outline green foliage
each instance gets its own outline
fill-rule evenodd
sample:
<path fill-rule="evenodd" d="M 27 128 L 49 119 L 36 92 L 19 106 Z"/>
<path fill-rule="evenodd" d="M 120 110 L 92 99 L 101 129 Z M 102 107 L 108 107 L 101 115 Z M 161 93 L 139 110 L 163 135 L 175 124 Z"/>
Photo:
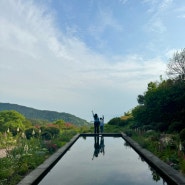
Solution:
<path fill-rule="evenodd" d="M 183 174 L 185 174 L 185 160 L 181 159 L 180 164 L 180 168 Z"/>
<path fill-rule="evenodd" d="M 52 138 L 52 136 L 50 132 L 46 131 L 44 131 L 41 135 L 42 139 L 47 140 L 51 140 Z"/>
<path fill-rule="evenodd" d="M 185 126 L 183 122 L 179 121 L 175 121 L 171 123 L 169 127 L 169 132 L 179 132 L 185 128 Z"/>
<path fill-rule="evenodd" d="M 54 152 L 60 147 L 62 146 L 72 138 L 77 132 L 74 130 L 70 130 L 64 131 L 60 134 L 56 128 L 52 127 L 53 128 L 47 127 L 48 131 L 54 135 L 57 135 L 57 137 L 51 137 L 51 140 L 43 140 L 42 137 L 36 137 L 37 130 L 34 128 L 31 128 L 26 130 L 30 135 L 29 134 L 29 139 L 25 138 L 21 132 L 12 139 L 17 141 L 18 142 L 14 143 L 14 148 L 8 152 L 8 156 L 3 158 L 0 158 L 0 184 L 5 185 L 9 184 L 10 185 L 14 185 L 18 183 L 27 173 L 34 169 L 39 165 L 44 162 L 45 159 Z M 9 141 L 13 137 L 11 133 L 7 133 L 6 138 L 2 139 L 7 143 L 4 145 L 8 149 L 10 145 L 9 146 Z M 33 135 L 32 133 L 33 129 L 34 129 L 35 134 Z M 5 136 L 1 134 L 0 136 L 5 137 Z"/>
<path fill-rule="evenodd" d="M 63 131 L 60 136 L 59 139 L 62 141 L 68 142 L 71 138 L 73 136 L 77 133 L 75 130 L 66 130 L 68 131 Z"/>
<path fill-rule="evenodd" d="M 33 127 L 30 128 L 25 130 L 25 134 L 27 139 L 29 139 L 33 137 L 38 137 L 39 135 L 39 130 Z"/>
<path fill-rule="evenodd" d="M 77 128 L 76 127 L 76 131 L 78 131 L 80 133 L 85 133 L 92 132 L 92 131 L 94 128 L 92 130 L 90 126 L 81 126 Z"/>
<path fill-rule="evenodd" d="M 38 126 L 36 125 L 43 126 L 44 126 L 48 124 L 48 121 L 47 120 L 35 119 L 31 118 L 33 119 L 28 119 L 28 121 L 30 121 L 33 126 Z"/>
<path fill-rule="evenodd" d="M 22 123 L 25 121 L 25 117 L 19 113 L 15 111 L 1 111 L 0 114 L 0 131 L 3 132 L 7 131 L 9 129 L 12 131 L 16 132 L 17 128 L 21 129 L 19 130 L 24 130 L 25 128 L 24 124 Z"/>
<path fill-rule="evenodd" d="M 23 125 L 25 126 L 25 129 L 32 127 L 32 122 L 30 120 L 26 119 L 23 121 Z"/>
<path fill-rule="evenodd" d="M 178 170 L 179 170 L 183 171 L 183 167 L 185 172 L 185 164 L 183 156 L 183 153 L 181 156 L 177 151 L 179 143 L 179 138 L 177 134 L 175 135 L 168 135 L 160 134 L 160 132 L 150 131 L 152 132 L 132 132 L 132 137 L 135 141 L 139 143 L 141 147 L 145 148 L 153 153 L 157 156 L 162 160 L 167 163 L 172 167 Z M 169 142 L 165 142 L 165 140 L 162 140 L 162 137 L 166 137 L 171 139 L 170 140 Z"/>
<path fill-rule="evenodd" d="M 57 121 L 53 123 L 56 125 L 61 129 L 65 128 L 65 121 L 63 120 L 57 120 Z"/>
<path fill-rule="evenodd" d="M 131 131 L 133 130 L 126 130 L 125 133 L 127 136 L 131 137 L 133 132 Z"/>
<path fill-rule="evenodd" d="M 47 133 L 52 137 L 50 139 L 58 136 L 60 132 L 60 129 L 54 126 L 50 126 L 42 128 L 42 138 L 46 132 Z"/>
<path fill-rule="evenodd" d="M 58 148 L 56 143 L 55 145 L 55 143 L 51 141 L 46 141 L 48 142 L 45 142 L 43 146 L 50 152 L 48 153 L 54 153 Z"/>
<path fill-rule="evenodd" d="M 48 124 L 48 121 L 44 121 L 34 119 L 28 120 L 23 116 L 19 113 L 15 111 L 2 111 L 0 114 L 0 148 L 4 148 L 8 151 L 8 156 L 4 158 L 0 159 L 0 184 L 5 185 L 5 184 L 14 185 L 20 181 L 22 177 L 42 163 L 46 158 L 67 142 L 76 134 L 79 132 L 85 132 L 90 131 L 90 127 L 85 125 L 78 127 L 70 123 L 66 123 L 64 120 L 59 120 L 52 124 Z"/>
<path fill-rule="evenodd" d="M 139 104 L 144 104 L 144 96 L 142 95 L 138 95 L 138 96 L 137 100 Z"/>
<path fill-rule="evenodd" d="M 138 102 L 141 104 L 137 106 L 132 110 L 132 114 L 136 123 L 136 126 L 141 127 L 148 125 L 150 125 L 153 129 L 166 132 L 167 131 L 173 132 L 174 131 L 179 131 L 185 128 L 185 124 L 184 126 L 185 120 L 185 81 L 179 80 L 173 81 L 169 79 L 170 80 L 164 80 L 160 82 L 151 82 L 148 84 L 148 88 L 144 95 L 139 95 L 138 100 Z"/>
<path fill-rule="evenodd" d="M 104 127 L 104 132 L 107 133 L 119 133 L 125 131 L 124 127 L 122 126 L 115 125 L 105 124 Z"/>
<path fill-rule="evenodd" d="M 183 143 L 185 140 L 185 129 L 183 129 L 180 133 L 180 139 Z"/>
<path fill-rule="evenodd" d="M 111 119 L 108 123 L 109 125 L 113 125 L 124 126 L 126 124 L 126 120 L 121 119 L 120 117 L 118 117 Z"/>

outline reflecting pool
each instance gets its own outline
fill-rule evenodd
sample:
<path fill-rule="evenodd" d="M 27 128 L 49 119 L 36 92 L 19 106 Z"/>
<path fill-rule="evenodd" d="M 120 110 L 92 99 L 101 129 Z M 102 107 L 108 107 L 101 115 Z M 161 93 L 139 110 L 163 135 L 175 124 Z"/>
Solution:
<path fill-rule="evenodd" d="M 39 185 L 90 185 L 153 185 L 167 185 L 167 183 L 143 160 L 141 158 L 126 142 L 123 138 L 119 137 L 85 137 L 87 138 L 80 137 L 74 144 L 58 162 L 48 173 L 42 180 Z"/>

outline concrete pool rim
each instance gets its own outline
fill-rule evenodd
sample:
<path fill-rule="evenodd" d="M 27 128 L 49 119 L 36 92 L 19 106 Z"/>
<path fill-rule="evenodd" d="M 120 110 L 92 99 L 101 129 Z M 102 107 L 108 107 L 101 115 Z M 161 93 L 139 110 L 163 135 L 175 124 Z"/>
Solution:
<path fill-rule="evenodd" d="M 102 133 L 104 134 L 99 134 L 106 137 L 121 137 L 150 165 L 159 172 L 161 176 L 168 180 L 169 183 L 170 181 L 170 184 L 179 185 L 185 185 L 185 176 L 178 171 L 174 169 L 170 166 L 161 160 L 153 154 L 147 150 L 141 147 L 140 145 L 125 134 L 123 133 L 118 134 L 116 133 Z M 80 137 L 87 137 L 100 136 L 97 134 L 92 134 L 85 133 L 81 134 L 78 134 L 74 136 L 71 140 L 62 147 L 59 149 L 34 170 L 32 171 L 20 181 L 17 185 L 34 185 L 38 184 L 41 180 L 51 169 L 62 157 L 68 150 L 78 139 Z"/>

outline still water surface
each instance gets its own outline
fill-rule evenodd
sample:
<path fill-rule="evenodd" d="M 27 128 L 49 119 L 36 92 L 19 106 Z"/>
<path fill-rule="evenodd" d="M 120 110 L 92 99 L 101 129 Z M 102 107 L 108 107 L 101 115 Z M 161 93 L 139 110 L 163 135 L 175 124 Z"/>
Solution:
<path fill-rule="evenodd" d="M 125 140 L 120 137 L 116 138 L 112 137 L 100 137 L 95 139 L 94 137 L 85 137 L 87 138 L 80 137 L 68 151 L 42 180 L 39 185 L 100 185 L 168 185 L 163 180 L 147 163 L 143 161 L 140 157 L 131 147 L 126 144 Z"/>

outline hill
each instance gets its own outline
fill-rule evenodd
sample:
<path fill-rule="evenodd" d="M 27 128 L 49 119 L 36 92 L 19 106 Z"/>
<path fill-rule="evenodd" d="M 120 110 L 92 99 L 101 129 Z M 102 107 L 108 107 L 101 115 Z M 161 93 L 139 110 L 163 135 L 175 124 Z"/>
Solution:
<path fill-rule="evenodd" d="M 51 122 L 57 121 L 57 120 L 61 119 L 65 121 L 65 122 L 69 122 L 79 126 L 88 125 L 89 123 L 85 120 L 77 117 L 68 113 L 66 113 L 62 112 L 62 113 L 54 111 L 44 110 L 40 110 L 28 107 L 15 104 L 5 103 L 0 103 L 0 111 L 7 110 L 14 110 L 20 113 L 26 117 L 27 119 L 31 119 L 36 120 L 34 119 L 45 120 Z"/>

